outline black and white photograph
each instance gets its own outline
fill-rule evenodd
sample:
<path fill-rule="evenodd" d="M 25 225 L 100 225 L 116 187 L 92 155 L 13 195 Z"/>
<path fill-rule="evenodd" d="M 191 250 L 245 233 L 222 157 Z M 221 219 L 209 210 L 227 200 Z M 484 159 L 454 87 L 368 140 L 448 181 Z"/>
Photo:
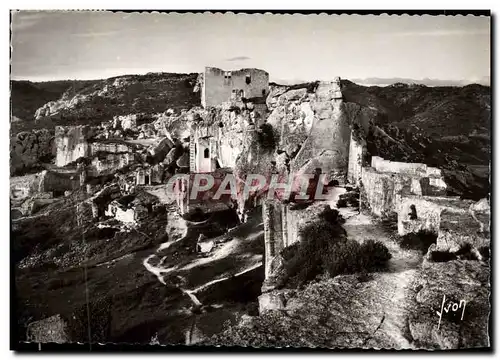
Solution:
<path fill-rule="evenodd" d="M 41 10 L 10 10 L 10 196 L 11 342 L 42 351 L 74 344 L 93 351 L 108 344 L 161 348 L 261 349 L 384 350 L 492 350 L 491 228 L 492 118 L 491 60 L 492 16 L 488 10 L 457 14 L 359 14 L 312 12 Z"/>

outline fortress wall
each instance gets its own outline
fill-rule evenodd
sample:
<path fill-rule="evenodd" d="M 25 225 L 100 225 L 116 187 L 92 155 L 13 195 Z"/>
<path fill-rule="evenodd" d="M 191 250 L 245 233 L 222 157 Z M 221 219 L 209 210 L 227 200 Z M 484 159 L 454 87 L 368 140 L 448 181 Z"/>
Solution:
<path fill-rule="evenodd" d="M 80 186 L 80 177 L 76 174 L 61 174 L 51 171 L 46 170 L 41 173 L 39 187 L 38 192 L 49 192 L 56 191 L 63 192 L 69 190 L 77 190 Z"/>
<path fill-rule="evenodd" d="M 378 172 L 385 172 L 397 174 L 417 175 L 422 176 L 426 176 L 428 168 L 426 164 L 418 163 L 409 163 L 389 161 L 377 156 L 372 157 L 372 162 L 371 166 Z"/>

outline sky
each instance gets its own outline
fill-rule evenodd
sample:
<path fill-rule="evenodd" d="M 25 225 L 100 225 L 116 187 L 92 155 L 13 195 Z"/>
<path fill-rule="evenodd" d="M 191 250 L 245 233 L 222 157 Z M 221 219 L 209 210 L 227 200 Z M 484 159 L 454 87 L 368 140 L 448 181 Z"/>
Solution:
<path fill-rule="evenodd" d="M 66 79 L 98 79 L 127 74 L 144 74 L 148 72 L 202 72 L 205 66 L 213 66 L 228 70 L 244 68 L 260 68 L 269 72 L 271 81 L 286 83 L 319 80 L 330 80 L 337 76 L 369 83 L 414 80 L 429 84 L 433 82 L 478 83 L 489 84 L 490 70 L 490 17 L 462 16 L 317 15 L 227 14 L 218 13 L 178 14 L 103 12 L 37 12 L 23 11 L 12 13 L 11 64 L 11 78 L 38 81 Z"/>

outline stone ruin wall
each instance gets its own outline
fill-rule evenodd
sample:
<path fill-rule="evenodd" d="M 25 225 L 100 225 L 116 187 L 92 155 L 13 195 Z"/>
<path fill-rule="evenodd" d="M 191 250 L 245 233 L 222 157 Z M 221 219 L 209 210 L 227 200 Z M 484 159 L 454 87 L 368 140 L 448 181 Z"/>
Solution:
<path fill-rule="evenodd" d="M 191 199 L 192 185 L 194 181 L 195 173 L 191 173 L 190 175 L 184 177 L 180 177 L 175 184 L 174 193 L 175 200 L 180 213 L 182 214 L 188 214 L 198 209 L 205 213 L 210 213 L 227 210 L 233 208 L 234 200 L 233 195 L 223 195 L 217 200 L 213 199 L 215 194 L 222 183 L 225 177 L 228 173 L 223 170 L 219 170 L 211 173 L 214 177 L 214 186 L 210 189 L 199 192 L 196 199 Z"/>
<path fill-rule="evenodd" d="M 268 96 L 269 88 L 269 74 L 263 70 L 255 69 L 243 69 L 235 71 L 225 71 L 221 69 L 212 67 L 205 68 L 201 99 L 202 106 L 206 108 L 212 106 L 216 106 L 230 100 L 234 95 L 233 90 L 243 90 L 246 99 Z M 249 85 L 245 82 L 248 74 L 251 81 Z"/>
<path fill-rule="evenodd" d="M 300 241 L 300 231 L 304 226 L 318 218 L 318 214 L 322 211 L 327 204 L 324 202 L 318 202 L 309 206 L 305 209 L 293 209 L 290 204 L 286 204 L 273 200 L 267 200 L 262 202 L 262 211 L 264 226 L 265 252 L 265 279 L 271 278 L 277 266 L 276 262 L 281 250 Z"/>
<path fill-rule="evenodd" d="M 74 172 L 64 173 L 59 173 L 52 171 L 45 170 L 39 173 L 14 178 L 10 184 L 10 199 L 16 201 L 21 201 L 32 196 L 46 196 L 43 194 L 51 193 L 55 191 L 62 193 L 75 190 L 80 187 L 80 180 L 78 174 Z"/>
<path fill-rule="evenodd" d="M 239 104 L 238 111 L 229 109 L 230 103 L 225 103 L 212 121 L 203 120 L 203 122 L 193 125 L 189 143 L 190 153 L 190 168 L 192 172 L 210 172 L 215 171 L 215 160 L 221 168 L 235 168 L 237 159 L 244 149 L 250 124 L 251 113 L 258 111 L 255 109 L 251 110 L 246 108 L 243 104 Z M 207 147 L 209 150 L 210 158 L 205 160 L 203 153 Z M 261 109 L 261 110 L 265 115 L 265 111 Z"/>
<path fill-rule="evenodd" d="M 362 169 L 363 163 L 363 145 L 354 139 L 353 135 L 351 130 L 349 150 L 348 167 L 348 174 L 347 179 L 349 183 L 355 186 L 359 186 L 361 178 Z"/>
<path fill-rule="evenodd" d="M 483 259 L 483 255 L 479 250 L 490 247 L 490 233 L 491 215 L 489 204 L 484 208 L 476 208 L 478 204 L 471 200 L 464 200 L 457 197 L 435 197 L 429 196 L 421 197 L 409 196 L 403 198 L 398 210 L 398 234 L 402 236 L 411 233 L 417 233 L 421 231 L 429 232 L 437 235 L 436 243 L 431 244 L 427 253 L 431 255 L 434 251 L 455 253 L 468 246 L 471 253 L 479 260 Z M 410 219 L 409 214 L 412 206 L 416 211 L 417 218 Z"/>
<path fill-rule="evenodd" d="M 72 191 L 80 188 L 80 178 L 76 173 L 62 174 L 56 172 L 44 170 L 41 174 L 39 178 L 40 179 L 38 191 L 39 193 L 48 192 L 54 192 L 54 191 L 62 193 L 66 191 Z"/>
<path fill-rule="evenodd" d="M 402 196 L 412 195 L 423 196 L 442 196 L 446 195 L 446 184 L 443 179 L 439 169 L 430 167 L 424 164 L 416 163 L 408 163 L 387 161 L 379 157 L 373 156 L 371 167 L 363 167 L 361 173 L 361 178 L 367 202 L 373 214 L 377 216 L 385 216 L 397 211 Z"/>
<path fill-rule="evenodd" d="M 135 163 L 135 154 L 127 152 L 125 153 L 110 153 L 103 157 L 102 158 L 96 157 L 93 158 L 90 165 L 87 169 L 89 176 L 96 177 L 100 176 L 107 175 L 114 173 L 118 170 Z"/>
<path fill-rule="evenodd" d="M 113 153 L 124 153 L 131 152 L 132 150 L 131 146 L 128 145 L 123 143 L 117 142 L 93 142 L 91 143 L 90 144 L 90 156 L 95 155 L 100 152 Z"/>
<path fill-rule="evenodd" d="M 86 126 L 58 126 L 56 129 L 56 135 L 55 139 L 56 147 L 56 166 L 61 167 L 65 166 L 83 157 L 92 158 L 91 164 L 87 167 L 88 176 L 96 176 L 108 175 L 116 171 L 136 162 L 134 147 L 119 141 L 115 142 L 111 141 L 89 141 L 92 135 L 90 127 Z M 161 145 L 166 145 L 162 142 Z"/>
<path fill-rule="evenodd" d="M 483 203 L 488 205 L 481 207 L 471 200 L 466 200 L 455 197 L 446 196 L 446 184 L 439 169 L 417 163 L 413 164 L 387 161 L 379 157 L 372 157 L 372 167 L 362 167 L 362 180 L 367 202 L 373 214 L 379 216 L 397 214 L 398 235 L 403 236 L 410 233 L 429 232 L 437 235 L 437 241 L 429 251 L 457 251 L 466 244 L 471 245 L 474 252 L 479 259 L 482 255 L 477 250 L 484 246 L 489 247 L 489 234 L 490 214 L 489 205 L 484 198 Z"/>

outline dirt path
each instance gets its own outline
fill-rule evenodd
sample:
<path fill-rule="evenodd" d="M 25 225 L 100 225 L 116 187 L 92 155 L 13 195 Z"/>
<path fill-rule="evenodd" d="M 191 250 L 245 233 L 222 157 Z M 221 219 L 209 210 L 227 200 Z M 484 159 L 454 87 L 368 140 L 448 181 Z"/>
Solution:
<path fill-rule="evenodd" d="M 168 261 L 166 255 L 171 251 L 172 245 L 183 242 L 188 237 L 197 237 L 197 234 L 193 235 L 190 231 L 186 231 L 181 238 L 161 244 L 157 250 L 143 259 L 143 265 L 149 272 L 155 275 L 162 284 L 166 286 L 165 276 L 175 274 L 185 279 L 185 284 L 182 289 L 190 298 L 197 292 L 205 289 L 209 286 L 253 270 L 262 264 L 263 259 L 263 225 L 258 219 L 234 228 L 226 234 L 214 239 L 225 238 L 230 239 L 216 245 L 215 249 L 206 255 L 196 254 L 191 255 L 189 261 L 173 263 Z"/>
<path fill-rule="evenodd" d="M 387 246 L 392 255 L 387 271 L 373 274 L 373 279 L 363 285 L 363 289 L 371 288 L 371 296 L 375 299 L 373 311 L 382 314 L 380 325 L 369 341 L 375 343 L 392 344 L 400 348 L 412 348 L 411 341 L 408 336 L 407 317 L 413 306 L 413 296 L 410 286 L 415 277 L 419 273 L 422 256 L 417 250 L 403 250 L 390 236 L 389 232 L 382 226 L 373 222 L 371 218 L 363 214 L 351 214 L 347 219 L 344 227 L 349 238 L 361 242 L 370 239 L 379 240 Z"/>

